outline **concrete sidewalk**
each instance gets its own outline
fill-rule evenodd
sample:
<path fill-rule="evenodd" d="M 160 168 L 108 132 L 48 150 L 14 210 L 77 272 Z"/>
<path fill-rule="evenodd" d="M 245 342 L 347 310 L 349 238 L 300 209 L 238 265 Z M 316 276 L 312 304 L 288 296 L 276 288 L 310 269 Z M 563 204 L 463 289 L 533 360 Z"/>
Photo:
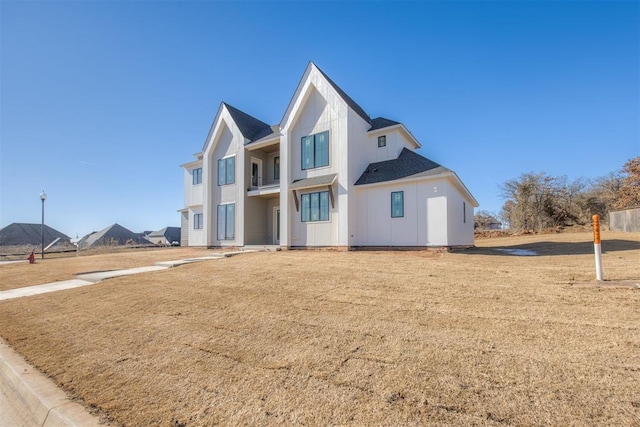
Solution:
<path fill-rule="evenodd" d="M 0 338 L 0 427 L 8 426 L 15 427 L 61 427 L 65 426 L 90 427 L 99 426 L 99 419 L 91 414 L 81 405 L 70 400 L 65 393 L 43 374 L 30 365 Z M 214 260 L 260 250 L 246 250 L 237 252 L 215 253 L 205 257 L 191 258 L 171 261 L 159 262 L 152 266 L 89 273 L 76 276 L 76 279 L 18 288 L 0 292 L 0 301 L 92 285 L 106 279 L 129 275 L 166 270 L 181 265 L 210 260 Z"/>
<path fill-rule="evenodd" d="M 83 406 L 70 400 L 65 393 L 44 375 L 31 366 L 2 340 L 0 338 L 0 426 L 23 427 L 41 426 L 42 427 L 83 426 L 91 427 L 100 425 L 99 420 L 96 416 L 89 414 Z"/>
<path fill-rule="evenodd" d="M 220 253 L 216 253 L 203 257 L 191 258 L 169 261 L 158 262 L 153 266 L 148 266 L 117 270 L 99 271 L 77 275 L 74 279 L 12 289 L 4 291 L 0 291 L 0 301 L 62 290 L 91 285 L 110 278 L 164 270 L 178 266 L 198 262 L 220 259 L 246 253 L 256 252 L 261 250 L 246 250 L 242 251 Z"/>

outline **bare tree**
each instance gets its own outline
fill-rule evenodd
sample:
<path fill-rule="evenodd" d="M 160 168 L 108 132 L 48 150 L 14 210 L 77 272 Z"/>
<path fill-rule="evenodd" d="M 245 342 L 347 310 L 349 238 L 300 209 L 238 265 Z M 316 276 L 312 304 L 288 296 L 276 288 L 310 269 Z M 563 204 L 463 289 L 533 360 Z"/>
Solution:
<path fill-rule="evenodd" d="M 640 155 L 638 157 L 628 160 L 623 167 L 622 171 L 623 181 L 617 193 L 617 196 L 615 201 L 612 206 L 617 209 L 624 209 L 640 207 Z"/>
<path fill-rule="evenodd" d="M 624 179 L 621 173 L 617 171 L 610 173 L 604 177 L 600 177 L 590 182 L 585 190 L 578 196 L 577 203 L 582 221 L 586 223 L 590 222 L 592 215 L 597 214 L 605 221 L 607 220 L 609 211 L 612 210 L 617 198 Z"/>
<path fill-rule="evenodd" d="M 552 196 L 546 200 L 546 212 L 545 212 L 554 226 L 563 226 L 575 224 L 583 224 L 584 222 L 581 217 L 579 208 L 577 202 L 587 185 L 587 182 L 581 178 L 571 181 L 565 176 L 554 178 L 551 185 L 552 189 Z"/>
<path fill-rule="evenodd" d="M 536 230 L 540 231 L 551 224 L 547 213 L 550 209 L 554 195 L 554 178 L 543 172 L 539 173 L 530 172 L 523 174 L 517 179 L 512 179 L 505 182 L 501 187 L 501 191 L 503 198 L 507 201 L 503 207 L 503 215 L 507 218 L 509 223 L 512 228 L 525 230 Z"/>
<path fill-rule="evenodd" d="M 627 161 L 622 170 L 597 179 L 593 181 L 587 181 L 581 178 L 571 181 L 566 176 L 552 177 L 543 172 L 522 174 L 519 178 L 506 181 L 500 188 L 502 196 L 505 200 L 501 214 L 502 219 L 514 229 L 540 231 L 545 228 L 589 223 L 593 214 L 599 214 L 604 220 L 611 209 L 622 209 L 640 207 L 640 157 Z"/>

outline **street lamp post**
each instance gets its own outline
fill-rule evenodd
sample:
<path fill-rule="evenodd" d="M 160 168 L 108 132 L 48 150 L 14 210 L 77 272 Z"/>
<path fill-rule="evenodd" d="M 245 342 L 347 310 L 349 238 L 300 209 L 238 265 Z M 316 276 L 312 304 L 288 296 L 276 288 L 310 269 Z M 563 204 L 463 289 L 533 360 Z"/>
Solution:
<path fill-rule="evenodd" d="M 44 206 L 46 198 L 46 194 L 43 190 L 40 194 L 40 198 L 42 202 L 42 213 L 41 232 L 41 259 L 44 259 Z"/>

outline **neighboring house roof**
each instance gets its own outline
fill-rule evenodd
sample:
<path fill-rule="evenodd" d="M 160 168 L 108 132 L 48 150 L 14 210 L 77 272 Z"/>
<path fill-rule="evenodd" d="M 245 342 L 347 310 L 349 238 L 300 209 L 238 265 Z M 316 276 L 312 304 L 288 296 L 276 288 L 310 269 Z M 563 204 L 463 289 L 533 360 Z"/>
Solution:
<path fill-rule="evenodd" d="M 369 165 L 354 185 L 360 185 L 377 183 L 391 181 L 409 177 L 417 177 L 438 175 L 447 172 L 451 172 L 451 170 L 404 147 L 397 159 L 390 160 L 368 164 Z"/>
<path fill-rule="evenodd" d="M 83 248 L 102 246 L 110 246 L 125 245 L 131 243 L 139 245 L 150 245 L 149 241 L 137 233 L 135 233 L 116 223 L 100 231 L 91 233 L 85 236 L 78 242 L 78 247 Z"/>
<path fill-rule="evenodd" d="M 272 127 L 258 119 L 228 104 L 223 102 L 243 136 L 251 142 L 258 140 L 273 133 Z"/>
<path fill-rule="evenodd" d="M 160 230 L 148 233 L 146 237 L 153 242 L 153 238 L 165 238 L 171 242 L 176 241 L 180 242 L 180 237 L 181 231 L 180 227 L 166 227 Z"/>
<path fill-rule="evenodd" d="M 1 229 L 0 230 L 0 246 L 29 245 L 41 245 L 41 240 L 42 224 L 13 223 Z M 45 224 L 44 227 L 44 242 L 46 246 L 56 239 L 60 238 L 58 244 L 63 243 L 70 243 L 70 237 Z"/>
<path fill-rule="evenodd" d="M 381 117 L 379 117 L 371 120 L 371 128 L 368 130 L 369 132 L 380 129 L 401 124 L 402 123 L 392 120 Z"/>

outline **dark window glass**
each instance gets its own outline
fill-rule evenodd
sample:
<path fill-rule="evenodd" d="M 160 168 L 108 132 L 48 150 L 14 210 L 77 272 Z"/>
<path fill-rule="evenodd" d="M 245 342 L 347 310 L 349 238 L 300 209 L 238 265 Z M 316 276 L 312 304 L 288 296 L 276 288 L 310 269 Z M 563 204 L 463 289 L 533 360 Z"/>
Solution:
<path fill-rule="evenodd" d="M 396 192 L 391 192 L 391 217 L 393 218 L 404 217 L 404 191 L 400 191 Z"/>
<path fill-rule="evenodd" d="M 325 131 L 314 135 L 306 136 L 301 138 L 301 166 L 303 170 L 316 168 L 329 165 L 329 132 Z"/>
<path fill-rule="evenodd" d="M 322 191 L 324 192 L 307 193 L 301 195 L 301 216 L 302 222 L 306 222 L 329 221 L 329 191 Z"/>

